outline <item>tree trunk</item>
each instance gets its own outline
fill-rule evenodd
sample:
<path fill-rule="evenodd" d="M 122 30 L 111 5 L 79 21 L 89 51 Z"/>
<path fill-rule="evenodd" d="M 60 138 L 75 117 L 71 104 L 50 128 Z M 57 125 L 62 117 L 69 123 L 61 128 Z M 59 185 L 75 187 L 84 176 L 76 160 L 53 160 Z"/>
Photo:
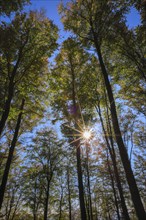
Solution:
<path fill-rule="evenodd" d="M 0 209 L 1 209 L 4 197 L 4 195 L 6 187 L 7 182 L 10 169 L 11 164 L 12 162 L 14 150 L 16 145 L 19 131 L 21 122 L 22 116 L 23 113 L 22 113 L 24 106 L 25 101 L 23 98 L 22 101 L 20 109 L 20 113 L 19 113 L 16 125 L 14 134 L 13 139 L 11 143 L 7 160 L 4 172 L 1 185 L 0 190 Z"/>
<path fill-rule="evenodd" d="M 112 187 L 114 196 L 115 203 L 117 215 L 117 219 L 120 220 L 120 215 L 118 203 L 116 191 L 115 187 L 114 180 L 112 173 L 112 171 L 110 167 L 108 155 L 108 151 L 107 153 L 107 160 L 108 168 L 111 180 Z"/>
<path fill-rule="evenodd" d="M 72 220 L 72 212 L 71 201 L 71 197 L 70 184 L 70 178 L 69 167 L 67 167 L 67 182 L 68 192 L 68 196 L 69 210 L 69 220 Z"/>
<path fill-rule="evenodd" d="M 113 94 L 107 71 L 102 57 L 101 51 L 96 38 L 95 33 L 94 34 L 94 42 L 99 60 L 100 65 L 106 88 L 110 104 L 110 108 L 113 126 L 114 131 L 121 158 L 125 172 L 131 195 L 132 199 L 136 212 L 137 216 L 139 220 L 144 220 L 146 219 L 146 215 L 140 196 L 139 192 L 133 173 L 130 162 L 128 156 L 127 151 L 123 142 L 123 141 L 119 125 L 117 114 L 114 97 Z"/>
<path fill-rule="evenodd" d="M 36 196 L 37 192 L 37 179 L 35 179 L 34 190 L 34 196 L 33 209 L 33 219 L 36 220 L 37 220 L 37 203 L 36 199 L 37 195 Z"/>
<path fill-rule="evenodd" d="M 15 85 L 14 80 L 17 70 L 18 67 L 21 59 L 22 51 L 19 54 L 19 56 L 15 66 L 14 66 L 11 76 L 9 77 L 10 83 L 9 81 L 8 91 L 8 95 L 3 109 L 3 113 L 0 121 L 0 137 L 2 133 L 6 123 L 7 119 L 9 115 L 11 104 L 11 102 L 13 97 L 14 91 L 14 87 Z"/>
<path fill-rule="evenodd" d="M 16 204 L 15 207 L 13 214 L 11 218 L 11 220 L 15 220 L 14 219 L 16 215 L 16 212 L 20 201 L 22 194 L 22 192 L 20 192 L 20 194 Z"/>
<path fill-rule="evenodd" d="M 37 220 L 37 215 L 35 211 L 33 214 L 33 220 Z"/>
<path fill-rule="evenodd" d="M 77 138 L 74 142 L 74 144 L 76 148 L 77 167 L 78 181 L 79 196 L 80 206 L 81 216 L 81 220 L 85 220 L 87 219 L 86 215 L 86 211 L 84 197 L 84 189 L 83 185 L 82 170 L 81 164 L 80 147 L 80 142 Z M 76 95 L 75 80 L 75 76 L 74 69 L 71 58 L 70 61 L 71 66 L 72 82 L 72 99 L 74 111 L 74 115 L 75 127 L 78 131 L 78 126 L 77 122 L 78 120 L 78 116 L 76 100 Z"/>
<path fill-rule="evenodd" d="M 50 181 L 48 180 L 46 194 L 45 202 L 44 213 L 44 220 L 47 220 L 48 216 L 48 209 L 49 197 L 49 193 Z"/>
<path fill-rule="evenodd" d="M 5 103 L 4 110 L 3 108 L 3 112 L 0 122 L 0 137 L 2 133 L 6 123 L 10 110 L 11 103 L 13 96 L 14 90 L 14 86 L 13 82 L 10 82 L 9 84 L 8 95 L 7 99 Z"/>
<path fill-rule="evenodd" d="M 59 220 L 61 220 L 62 216 L 62 208 L 63 194 L 63 186 L 61 184 L 61 195 L 60 200 L 59 213 Z"/>
<path fill-rule="evenodd" d="M 125 220 L 130 220 L 129 213 L 128 215 L 128 210 L 126 205 L 123 191 L 120 178 L 117 165 L 116 156 L 113 144 L 112 135 L 110 134 L 108 134 L 111 141 L 111 147 L 109 142 L 108 140 L 106 132 L 103 121 L 101 113 L 100 105 L 98 105 L 98 112 L 100 119 L 102 127 L 102 128 L 104 135 L 107 146 L 111 157 L 114 169 L 115 176 L 116 178 L 117 186 L 119 191 L 121 203 L 123 213 Z M 109 120 L 108 123 L 110 123 Z M 111 148 L 112 145 L 112 150 Z"/>
<path fill-rule="evenodd" d="M 82 176 L 81 160 L 80 153 L 80 141 L 76 141 L 76 150 L 77 164 L 77 168 L 78 180 L 79 196 L 80 205 L 81 215 L 81 220 L 85 220 L 87 219 L 86 214 L 85 204 L 84 197 L 83 183 Z"/>
<path fill-rule="evenodd" d="M 89 210 L 89 217 L 90 215 L 89 219 L 92 220 L 93 220 L 92 204 L 91 195 L 90 179 L 89 168 L 89 148 L 88 150 L 89 146 L 88 145 L 90 144 L 86 143 L 86 152 L 87 162 L 86 167 L 87 173 L 87 177 L 88 191 L 88 196 Z"/>
<path fill-rule="evenodd" d="M 90 220 L 90 212 L 89 203 L 88 192 L 88 188 L 87 191 L 87 197 L 85 192 L 84 194 L 85 204 L 87 216 L 87 219 Z M 85 185 L 88 183 L 86 182 L 87 180 L 86 181 L 87 177 L 85 175 Z"/>

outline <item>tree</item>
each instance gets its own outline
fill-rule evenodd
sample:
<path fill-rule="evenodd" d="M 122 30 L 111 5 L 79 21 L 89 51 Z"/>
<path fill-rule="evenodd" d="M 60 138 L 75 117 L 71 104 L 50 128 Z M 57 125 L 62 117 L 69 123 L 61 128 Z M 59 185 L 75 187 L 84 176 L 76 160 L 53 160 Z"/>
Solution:
<path fill-rule="evenodd" d="M 40 217 L 44 216 L 43 215 L 43 209 L 44 189 L 43 185 L 44 183 L 41 177 L 41 173 L 37 166 L 35 164 L 32 166 L 28 166 L 30 167 L 24 166 L 23 167 L 23 193 L 24 207 L 29 207 L 33 215 L 33 219 L 36 220 Z M 22 213 L 23 205 L 22 207 L 21 211 Z M 29 162 L 29 157 L 28 160 Z"/>
<path fill-rule="evenodd" d="M 16 219 L 17 214 L 20 210 L 20 207 L 22 207 L 22 203 L 23 197 L 22 199 L 23 191 L 23 175 L 23 171 L 20 166 L 21 161 L 19 160 L 21 159 L 16 156 L 18 155 L 15 155 L 12 166 L 10 172 L 8 181 L 5 193 L 5 196 L 3 204 L 0 215 L 1 219 L 13 220 Z"/>
<path fill-rule="evenodd" d="M 5 22 L 2 23 L 0 29 L 2 40 L 0 44 L 0 51 L 2 63 L 1 70 L 1 74 L 2 76 L 0 85 L 2 92 L 2 100 L 0 108 L 1 115 L 0 124 L 0 135 L 1 135 L 5 127 L 7 121 L 8 121 L 7 126 L 16 124 L 14 135 L 12 139 L 11 145 L 8 156 L 1 186 L 0 195 L 0 207 L 2 206 L 3 198 L 6 185 L 15 147 L 17 142 L 19 130 L 22 127 L 21 122 L 23 107 L 25 101 L 25 112 L 26 116 L 29 120 L 29 122 L 24 123 L 25 125 L 30 123 L 32 119 L 32 116 L 34 121 L 34 115 L 42 111 L 45 108 L 42 105 L 43 98 L 45 97 L 45 93 L 43 90 L 44 82 L 43 84 L 42 76 L 47 80 L 47 59 L 51 54 L 56 47 L 57 29 L 55 25 L 45 17 L 43 12 L 30 12 L 28 16 L 26 13 L 22 14 L 17 13 L 14 19 L 9 25 Z M 22 101 L 20 112 L 18 116 L 18 120 L 16 121 L 18 106 L 21 99 Z M 30 111 L 34 104 L 37 109 L 36 111 Z M 38 97 L 42 97 L 42 100 L 38 101 Z M 49 45 L 48 40 L 50 40 Z M 35 123 L 38 121 L 36 119 Z"/>
<path fill-rule="evenodd" d="M 122 186 L 118 169 L 116 155 L 115 151 L 113 135 L 112 134 L 112 130 L 110 122 L 108 110 L 107 111 L 107 119 L 106 121 L 107 125 L 104 125 L 104 123 L 101 111 L 100 102 L 101 101 L 99 101 L 96 108 L 99 115 L 100 121 L 101 123 L 104 136 L 107 147 L 107 152 L 108 150 L 112 161 L 112 162 L 114 170 L 114 174 L 116 179 L 117 185 L 119 192 L 121 203 L 122 208 L 123 212 L 124 218 L 128 220 L 129 219 L 130 219 L 128 212 L 128 211 L 125 200 Z M 109 167 L 109 171 L 110 173 L 110 169 Z M 107 105 L 106 108 L 108 108 Z M 111 176 L 111 173 L 110 174 Z"/>
<path fill-rule="evenodd" d="M 51 184 L 52 184 L 55 173 L 56 172 L 58 171 L 60 166 L 61 166 L 61 162 L 63 158 L 63 142 L 57 139 L 57 137 L 52 130 L 45 129 L 37 133 L 36 136 L 32 141 L 33 141 L 32 145 L 28 146 L 29 148 L 29 158 L 30 162 L 32 165 L 32 169 L 33 173 L 34 183 L 37 186 L 31 186 L 31 188 L 33 187 L 33 190 L 37 190 L 36 192 L 42 194 L 39 197 L 35 192 L 34 195 L 31 201 L 34 205 L 32 206 L 33 210 L 33 213 L 34 211 L 36 216 L 38 208 L 37 206 L 38 202 L 43 204 L 44 216 L 44 220 L 47 220 L 48 216 L 48 210 L 50 191 Z M 33 207 L 36 205 L 37 209 Z M 39 189 L 42 189 L 40 193 Z M 33 170 L 33 168 L 37 168 Z M 29 199 L 31 199 L 30 196 Z"/>
<path fill-rule="evenodd" d="M 21 1 L 13 0 L 4 0 L 6 1 L 1 1 L 0 4 L 0 15 L 5 15 L 9 16 L 12 12 L 15 12 L 21 10 L 24 6 L 24 5 L 29 3 L 29 0 L 19 0 Z"/>
<path fill-rule="evenodd" d="M 62 13 L 62 20 L 66 29 L 73 31 L 76 35 L 80 38 L 81 42 L 85 44 L 87 48 L 94 48 L 98 57 L 101 69 L 101 73 L 105 84 L 105 86 L 110 104 L 111 115 L 112 119 L 113 127 L 115 135 L 121 158 L 125 172 L 131 195 L 132 199 L 137 215 L 139 219 L 145 219 L 145 215 L 146 216 L 139 192 L 133 173 L 130 162 L 128 156 L 126 148 L 123 141 L 120 129 L 117 113 L 115 101 L 111 84 L 109 78 L 109 74 L 104 59 L 104 43 L 110 39 L 111 41 L 111 36 L 114 31 L 114 27 L 120 23 L 124 22 L 124 16 L 125 12 L 129 9 L 125 1 L 118 1 L 120 2 L 110 1 L 86 1 L 82 1 L 73 2 L 66 8 L 62 6 L 60 10 Z"/>
<path fill-rule="evenodd" d="M 115 37 L 116 39 L 114 45 L 110 44 L 110 42 L 107 43 L 106 48 L 108 50 L 106 54 L 104 54 L 104 59 L 106 60 L 110 58 L 111 62 L 105 62 L 111 72 L 110 75 L 114 84 L 119 86 L 118 96 L 129 106 L 141 113 L 145 115 L 145 107 L 144 103 L 146 90 L 145 89 L 146 79 L 145 72 L 146 66 L 145 53 L 146 49 L 145 45 L 146 41 L 145 35 L 145 31 L 143 30 L 141 25 L 133 29 L 129 29 L 123 22 L 115 27 Z M 137 99 L 134 99 L 136 95 Z"/>
<path fill-rule="evenodd" d="M 86 75 L 89 70 L 90 74 L 94 68 L 94 65 L 92 65 L 92 57 L 90 57 L 88 53 L 84 51 L 82 47 L 79 45 L 77 41 L 72 38 L 70 38 L 63 42 L 61 51 L 56 58 L 56 64 L 53 69 L 50 75 L 50 87 L 52 92 L 52 104 L 53 108 L 59 110 L 63 114 L 64 118 L 67 122 L 68 125 L 72 125 L 75 132 L 71 131 L 73 137 L 75 137 L 73 144 L 76 149 L 77 166 L 78 180 L 79 196 L 81 215 L 82 219 L 86 220 L 86 212 L 84 198 L 84 192 L 82 176 L 80 141 L 77 137 L 80 135 L 77 130 L 81 130 L 80 126 L 80 118 L 82 118 L 80 107 L 80 104 L 84 110 L 86 106 L 87 102 L 82 97 L 86 97 L 87 85 L 89 83 L 86 79 Z M 81 126 L 84 126 L 84 121 L 83 123 Z M 57 94 L 59 90 L 59 95 Z"/>
<path fill-rule="evenodd" d="M 38 101 L 38 97 L 42 96 L 43 98 L 44 94 L 43 88 L 44 84 L 43 79 L 47 81 L 47 58 L 50 57 L 56 46 L 57 32 L 57 28 L 50 20 L 46 18 L 43 12 L 30 12 L 28 16 L 26 13 L 20 14 L 18 13 L 10 24 L 5 22 L 0 25 L 0 32 L 2 40 L 0 44 L 0 57 L 2 65 L 1 66 L 1 77 L 0 86 L 2 93 L 0 109 L 0 135 L 2 134 L 8 118 L 8 117 L 12 111 L 14 119 L 15 115 L 15 109 L 18 109 L 17 104 L 22 98 L 26 98 L 26 103 L 31 104 L 35 104 L 37 110 L 37 106 L 42 109 L 42 103 Z"/>
<path fill-rule="evenodd" d="M 8 157 L 7 159 L 5 168 L 4 173 L 2 178 L 2 182 L 0 188 L 0 209 L 1 209 L 3 201 L 5 191 L 7 182 L 10 169 L 10 168 L 12 161 L 14 152 L 18 137 L 19 131 L 21 124 L 22 117 L 23 111 L 25 101 L 23 98 L 20 109 L 20 113 L 19 113 L 16 125 L 14 134 L 11 144 L 9 151 Z"/>
<path fill-rule="evenodd" d="M 140 121 L 137 125 L 138 130 L 134 132 L 133 137 L 134 147 L 133 151 L 134 161 L 134 169 L 137 181 L 138 181 L 139 185 L 140 191 L 143 201 L 145 200 L 144 191 L 145 191 L 144 187 L 146 183 L 145 166 L 146 166 L 145 161 L 145 141 L 146 143 L 145 134 L 146 136 L 145 124 L 141 122 Z"/>

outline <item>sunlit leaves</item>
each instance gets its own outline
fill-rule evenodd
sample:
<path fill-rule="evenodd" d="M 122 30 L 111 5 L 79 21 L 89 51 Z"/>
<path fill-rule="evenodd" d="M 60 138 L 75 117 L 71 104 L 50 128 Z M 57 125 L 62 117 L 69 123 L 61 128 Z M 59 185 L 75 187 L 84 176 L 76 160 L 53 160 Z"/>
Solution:
<path fill-rule="evenodd" d="M 13 108 L 9 115 L 9 120 L 13 118 L 14 119 L 17 112 L 17 107 L 21 99 L 24 98 L 26 99 L 25 111 L 26 117 L 28 122 L 34 120 L 35 124 L 40 117 L 42 111 L 46 106 L 43 105 L 43 98 L 48 97 L 47 89 L 48 87 L 48 78 L 47 74 L 48 70 L 48 59 L 56 48 L 57 46 L 56 39 L 57 41 L 58 33 L 57 35 L 58 30 L 56 26 L 45 16 L 44 11 L 36 12 L 32 12 L 28 13 L 17 13 L 11 23 L 3 22 L 1 23 L 0 30 L 2 40 L 0 43 L 0 51 L 2 63 L 1 70 L 2 78 L 0 83 L 2 94 L 1 112 L 3 112 L 4 103 L 8 96 L 9 95 L 8 88 L 14 86 L 11 107 Z M 30 113 L 30 109 L 32 110 Z"/>
<path fill-rule="evenodd" d="M 87 108 L 88 104 L 93 105 L 92 100 L 95 99 L 96 91 L 98 80 L 97 73 L 98 71 L 96 58 L 85 51 L 81 45 L 77 41 L 72 38 L 70 38 L 64 41 L 60 52 L 56 58 L 56 64 L 52 70 L 50 76 L 50 86 L 52 94 L 52 105 L 53 103 L 55 108 L 62 110 L 67 117 L 67 114 L 69 118 L 72 117 L 70 110 L 73 105 L 73 89 L 76 93 L 76 100 L 81 107 L 82 110 Z"/>

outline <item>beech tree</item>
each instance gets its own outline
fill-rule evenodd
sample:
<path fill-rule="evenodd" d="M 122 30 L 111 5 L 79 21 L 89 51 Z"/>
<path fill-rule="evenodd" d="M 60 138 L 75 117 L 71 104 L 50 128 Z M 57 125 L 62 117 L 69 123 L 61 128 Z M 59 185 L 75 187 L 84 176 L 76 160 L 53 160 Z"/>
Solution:
<path fill-rule="evenodd" d="M 0 136 L 0 179 L 1 183 L 0 190 L 0 218 L 4 220 L 40 220 L 44 219 L 61 220 L 130 219 L 145 219 L 144 205 L 145 197 L 145 126 L 143 122 L 145 114 L 145 88 L 146 78 L 145 71 L 146 67 L 145 58 L 146 49 L 145 9 L 145 1 L 123 0 L 118 1 L 100 0 L 68 0 L 68 4 L 62 1 L 59 9 L 65 29 L 71 33 L 70 37 L 57 44 L 58 34 L 58 28 L 45 14 L 43 10 L 26 12 L 25 5 L 31 1 L 24 0 L 16 1 L 7 0 L 0 3 L 0 13 L 1 17 L 0 26 Z M 130 28 L 126 15 L 130 13 L 131 7 L 135 7 L 141 18 L 141 23 L 134 28 Z M 89 139 L 84 136 L 85 129 L 90 130 Z"/>
<path fill-rule="evenodd" d="M 97 111 L 99 115 L 100 120 L 103 132 L 104 137 L 107 147 L 107 152 L 108 150 L 112 161 L 112 162 L 117 185 L 119 192 L 121 203 L 122 211 L 123 209 L 123 214 L 125 219 L 130 219 L 124 196 L 123 189 L 121 182 L 119 173 L 117 163 L 117 158 L 114 145 L 114 139 L 112 133 L 112 129 L 108 111 L 107 109 L 106 113 L 107 115 L 103 117 L 108 118 L 105 120 L 105 124 L 104 122 L 101 110 L 100 102 L 98 102 L 97 107 Z M 108 108 L 107 105 L 106 108 Z M 109 169 L 111 169 L 110 167 Z M 109 171 L 110 173 L 110 170 Z M 111 176 L 111 173 L 110 174 Z"/>
<path fill-rule="evenodd" d="M 72 38 L 68 38 L 63 44 L 61 51 L 56 58 L 56 64 L 53 69 L 50 80 L 50 87 L 53 91 L 52 96 L 52 105 L 54 104 L 53 108 L 62 111 L 63 115 L 66 120 L 68 125 L 72 125 L 75 132 L 72 129 L 72 136 L 76 136 L 75 137 L 73 145 L 76 147 L 77 167 L 78 179 L 79 195 L 81 215 L 81 218 L 85 220 L 87 218 L 86 215 L 85 205 L 84 198 L 84 191 L 82 175 L 81 157 L 80 146 L 80 140 L 77 138 L 79 134 L 77 130 L 81 130 L 80 126 L 84 127 L 84 122 L 81 122 L 80 118 L 82 117 L 81 114 L 80 103 L 84 110 L 86 104 L 87 104 L 83 97 L 86 97 L 86 87 L 89 82 L 86 80 L 87 72 L 91 72 L 94 67 L 91 65 L 92 61 L 92 57 L 90 58 L 89 54 L 83 50 L 83 48 Z M 57 94 L 59 90 L 59 95 Z"/>
<path fill-rule="evenodd" d="M 43 129 L 42 131 L 38 132 L 37 133 L 35 138 L 33 138 L 32 143 L 29 147 L 28 145 L 27 148 L 29 148 L 28 155 L 29 161 L 32 165 L 30 171 L 33 181 L 33 185 L 29 187 L 34 191 L 33 195 L 27 197 L 27 193 L 26 195 L 29 205 L 31 202 L 31 208 L 33 211 L 34 219 L 38 218 L 37 217 L 37 214 L 40 204 L 43 210 L 44 220 L 47 220 L 48 218 L 49 201 L 51 184 L 52 184 L 55 174 L 55 172 L 59 172 L 60 167 L 63 160 L 64 155 L 63 152 L 63 144 L 64 143 L 59 140 L 57 140 L 57 136 L 51 130 L 47 129 Z M 27 184 L 26 189 L 28 186 Z M 59 155 L 58 153 L 59 150 Z"/>
<path fill-rule="evenodd" d="M 1 1 L 0 4 L 0 15 L 5 15 L 9 16 L 12 12 L 15 12 L 21 10 L 24 6 L 30 2 L 29 0 L 18 0 L 20 1 L 14 0 L 4 0 L 6 1 Z"/>
<path fill-rule="evenodd" d="M 131 195 L 132 199 L 137 215 L 139 219 L 145 219 L 146 214 L 141 200 L 139 192 L 133 172 L 131 166 L 128 156 L 126 148 L 123 141 L 120 129 L 116 107 L 115 101 L 111 84 L 109 77 L 110 76 L 104 59 L 104 43 L 110 39 L 110 42 L 114 44 L 111 38 L 114 31 L 114 27 L 125 21 L 124 20 L 124 15 L 129 10 L 128 6 L 125 1 L 117 1 L 119 2 L 111 1 L 84 1 L 75 1 L 67 5 L 67 7 L 61 5 L 60 10 L 62 14 L 62 20 L 66 29 L 71 31 L 77 35 L 87 48 L 94 48 L 98 57 L 101 69 L 101 73 L 104 80 L 105 86 L 110 104 L 110 108 L 114 132 L 125 172 Z"/>
<path fill-rule="evenodd" d="M 43 12 L 30 12 L 28 16 L 26 13 L 20 14 L 16 14 L 14 20 L 10 23 L 3 22 L 0 26 L 1 41 L 0 44 L 1 73 L 1 77 L 0 86 L 2 92 L 0 110 L 0 135 L 1 135 L 7 121 L 8 117 L 11 112 L 11 107 L 17 108 L 16 104 L 23 98 L 27 99 L 28 104 L 33 103 L 37 106 L 37 103 L 40 107 L 42 105 L 38 101 L 38 96 L 44 95 L 42 87 L 42 79 L 46 80 L 47 78 L 46 72 L 47 68 L 47 58 L 50 57 L 56 46 L 57 32 L 57 28 L 50 20 L 46 18 Z M 16 112 L 13 110 L 14 114 Z M 11 104 L 13 101 L 13 105 Z"/>
<path fill-rule="evenodd" d="M 16 14 L 14 20 L 10 23 L 3 22 L 0 27 L 0 31 L 2 40 L 0 44 L 1 64 L 1 80 L 0 85 L 2 93 L 1 94 L 0 117 L 1 115 L 0 124 L 0 135 L 1 135 L 7 123 L 5 122 L 12 123 L 15 128 L 14 135 L 11 142 L 8 156 L 5 169 L 2 180 L 0 191 L 0 208 L 1 208 L 3 200 L 6 185 L 11 164 L 17 140 L 19 136 L 20 128 L 24 128 L 21 124 L 22 119 L 22 115 L 25 111 L 26 116 L 25 120 L 29 120 L 28 122 L 26 121 L 25 125 L 31 123 L 36 117 L 39 118 L 37 113 L 42 114 L 42 110 L 44 110 L 45 106 L 44 104 L 42 108 L 43 99 L 45 97 L 45 93 L 43 89 L 44 83 L 43 79 L 47 80 L 47 59 L 51 54 L 56 47 L 57 29 L 50 20 L 46 18 L 43 12 L 30 12 L 28 16 L 26 13 L 20 14 Z M 32 106 L 35 105 L 36 110 L 31 110 Z M 20 108 L 20 112 L 18 115 L 18 108 Z M 38 101 L 38 97 L 42 99 L 42 100 Z M 19 106 L 19 101 L 21 104 L 21 109 Z M 36 118 L 35 123 L 38 122 Z M 50 40 L 48 45 L 48 39 Z"/>

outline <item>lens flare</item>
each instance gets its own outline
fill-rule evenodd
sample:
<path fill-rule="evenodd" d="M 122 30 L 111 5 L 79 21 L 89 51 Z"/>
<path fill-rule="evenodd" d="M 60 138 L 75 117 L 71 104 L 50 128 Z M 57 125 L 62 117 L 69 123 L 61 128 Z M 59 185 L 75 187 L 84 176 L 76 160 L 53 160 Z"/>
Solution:
<path fill-rule="evenodd" d="M 91 132 L 86 130 L 83 132 L 83 137 L 87 140 L 89 140 L 91 136 Z"/>

